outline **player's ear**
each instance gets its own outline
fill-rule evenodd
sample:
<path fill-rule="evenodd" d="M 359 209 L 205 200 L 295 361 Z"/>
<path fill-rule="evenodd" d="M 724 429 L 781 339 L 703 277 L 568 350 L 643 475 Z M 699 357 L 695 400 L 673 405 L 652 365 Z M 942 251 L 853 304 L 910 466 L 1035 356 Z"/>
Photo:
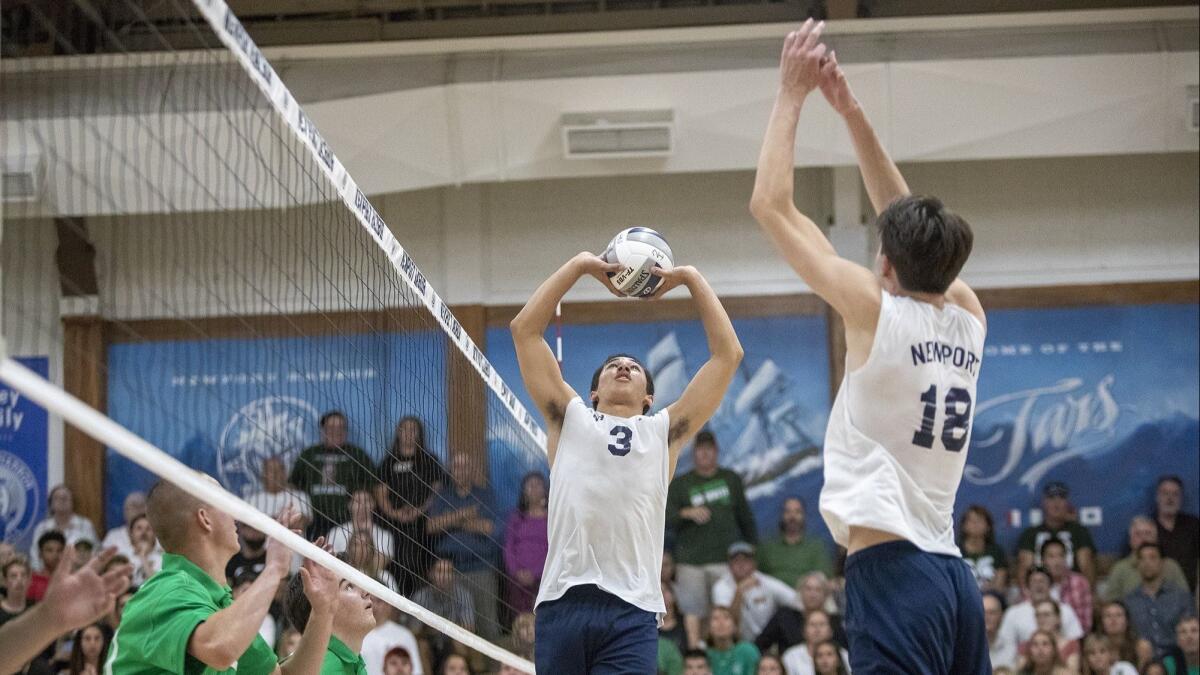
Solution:
<path fill-rule="evenodd" d="M 594 390 L 590 392 L 589 399 L 594 410 L 598 406 L 598 393 Z"/>
<path fill-rule="evenodd" d="M 647 413 L 651 409 L 653 405 L 654 397 L 652 394 L 647 394 L 643 399 L 643 414 Z"/>

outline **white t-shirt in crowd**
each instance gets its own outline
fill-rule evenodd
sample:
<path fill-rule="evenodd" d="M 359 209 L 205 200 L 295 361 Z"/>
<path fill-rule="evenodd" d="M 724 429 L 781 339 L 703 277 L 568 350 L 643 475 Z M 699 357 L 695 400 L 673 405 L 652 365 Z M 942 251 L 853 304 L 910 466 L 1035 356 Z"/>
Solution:
<path fill-rule="evenodd" d="M 1019 646 L 1029 640 L 1037 629 L 1034 607 L 1030 601 L 1024 601 L 1010 607 L 1004 614 L 1000 628 L 998 638 Z M 1077 640 L 1083 637 L 1084 632 L 1075 612 L 1068 604 L 1058 603 L 1061 611 L 1062 635 L 1066 640 Z"/>
<path fill-rule="evenodd" d="M 368 675 L 383 675 L 384 659 L 388 651 L 396 647 L 401 647 L 407 650 L 413 662 L 413 675 L 423 675 L 422 662 L 415 637 L 410 630 L 392 621 L 388 621 L 375 628 L 365 636 L 361 646 L 361 655 L 364 660 Z"/>
<path fill-rule="evenodd" d="M 348 522 L 334 527 L 326 536 L 326 541 L 333 549 L 334 553 L 340 553 L 346 550 L 353 531 L 352 524 Z M 381 553 L 389 560 L 395 556 L 392 534 L 379 526 L 372 524 L 372 536 L 376 550 Z"/>
<path fill-rule="evenodd" d="M 308 522 L 312 522 L 312 508 L 308 496 L 303 492 L 292 489 L 286 489 L 278 492 L 259 491 L 246 498 L 247 503 L 272 517 L 277 516 L 280 511 L 290 503 L 299 511 Z"/>
<path fill-rule="evenodd" d="M 787 675 L 815 675 L 815 664 L 812 657 L 809 653 L 806 644 L 802 643 L 785 651 L 781 658 Z M 849 662 L 847 650 L 839 647 L 839 654 L 849 673 Z"/>
<path fill-rule="evenodd" d="M 777 610 L 783 606 L 801 609 L 795 590 L 780 580 L 756 570 L 753 575 L 759 582 L 743 594 L 740 615 L 741 639 L 752 643 L 766 626 Z M 714 605 L 729 607 L 734 600 L 737 585 L 731 573 L 727 572 L 712 587 L 712 601 Z"/>
<path fill-rule="evenodd" d="M 1123 661 L 1118 661 L 1109 669 L 1109 675 L 1138 675 L 1137 669 L 1130 663 Z"/>
<path fill-rule="evenodd" d="M 73 546 L 75 542 L 81 539 L 87 539 L 95 545 L 99 538 L 92 523 L 89 519 L 74 513 L 65 528 L 59 527 L 53 517 L 49 517 L 43 520 L 35 527 L 32 537 L 32 544 L 30 554 L 30 560 L 34 571 L 42 571 L 43 565 L 37 545 L 38 539 L 46 532 L 52 530 L 59 530 L 64 536 L 68 546 Z"/>
<path fill-rule="evenodd" d="M 126 524 L 122 525 L 109 530 L 101 543 L 100 548 L 105 549 L 111 547 L 116 547 L 116 553 L 132 559 L 134 555 L 133 548 L 130 540 L 128 528 Z"/>
<path fill-rule="evenodd" d="M 268 613 L 264 618 L 262 623 L 258 632 L 267 644 L 274 647 L 277 630 L 277 625 L 275 619 Z"/>

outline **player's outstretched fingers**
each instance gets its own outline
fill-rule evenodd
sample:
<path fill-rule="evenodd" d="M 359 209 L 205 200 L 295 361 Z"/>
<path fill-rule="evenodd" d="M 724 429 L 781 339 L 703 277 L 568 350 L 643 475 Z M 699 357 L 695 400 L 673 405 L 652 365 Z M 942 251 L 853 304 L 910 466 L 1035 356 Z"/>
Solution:
<path fill-rule="evenodd" d="M 821 21 L 814 25 L 806 24 L 810 25 L 810 29 L 807 33 L 801 47 L 806 51 L 812 50 L 819 42 L 820 38 L 825 26 L 825 22 Z"/>

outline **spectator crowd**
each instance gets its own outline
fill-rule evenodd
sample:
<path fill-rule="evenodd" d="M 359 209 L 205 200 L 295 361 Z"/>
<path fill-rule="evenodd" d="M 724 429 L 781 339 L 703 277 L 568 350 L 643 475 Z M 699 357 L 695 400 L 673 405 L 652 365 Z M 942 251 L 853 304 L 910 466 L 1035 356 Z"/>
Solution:
<path fill-rule="evenodd" d="M 417 417 L 402 418 L 380 462 L 349 442 L 349 419 L 333 410 L 320 418 L 320 440 L 288 466 L 282 457 L 265 458 L 260 467 L 260 489 L 246 501 L 270 515 L 288 510 L 311 540 L 322 536 L 334 553 L 385 586 L 486 639 L 532 660 L 534 641 L 533 608 L 547 552 L 547 478 L 538 472 L 523 476 L 513 513 L 497 514 L 495 496 L 471 455 L 451 452 L 446 467 L 426 446 L 424 424 Z M 1021 532 L 1015 552 L 998 545 L 992 514 L 977 504 L 966 508 L 958 525 L 959 549 L 979 584 L 992 663 L 995 673 L 1131 675 L 1141 673 L 1200 674 L 1197 574 L 1200 569 L 1200 520 L 1182 511 L 1185 482 L 1169 475 L 1159 480 L 1148 512 L 1129 521 L 1127 546 L 1118 559 L 1097 554 L 1092 531 L 1077 520 L 1066 483 L 1051 480 L 1042 490 L 1041 522 Z M 693 469 L 672 479 L 667 496 L 667 545 L 660 574 L 666 609 L 659 631 L 659 672 L 668 675 L 829 675 L 849 672 L 842 581 L 845 554 L 807 532 L 807 495 L 787 495 L 769 534 L 755 522 L 740 475 L 720 465 L 717 439 L 706 430 L 695 438 Z M 101 542 L 91 521 L 75 512 L 71 491 L 60 484 L 49 493 L 49 516 L 36 526 L 32 551 L 0 543 L 0 626 L 30 610 L 44 595 L 60 563 L 79 570 L 101 550 L 116 547 L 104 569 L 128 565 L 132 584 L 103 619 L 60 637 L 20 672 L 99 675 L 126 602 L 163 567 L 164 551 L 147 515 L 147 496 L 136 492 L 124 497 L 124 525 L 110 529 Z M 385 601 L 373 599 L 374 626 L 362 638 L 361 655 L 369 675 L 511 672 L 445 635 L 404 617 Z M 296 556 L 258 630 L 281 658 L 297 651 L 304 627 L 288 597 L 298 595 L 300 561 Z M 239 522 L 238 548 L 224 569 L 233 600 L 252 590 L 269 563 L 267 535 Z"/>

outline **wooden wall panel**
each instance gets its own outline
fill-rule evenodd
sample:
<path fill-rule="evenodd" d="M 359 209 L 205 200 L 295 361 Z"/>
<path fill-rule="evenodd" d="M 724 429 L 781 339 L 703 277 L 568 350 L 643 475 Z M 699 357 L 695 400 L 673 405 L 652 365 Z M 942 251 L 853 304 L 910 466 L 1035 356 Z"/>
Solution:
<path fill-rule="evenodd" d="M 466 453 L 471 457 L 473 466 L 477 468 L 476 479 L 481 486 L 488 481 L 486 456 L 487 446 L 488 388 L 471 362 L 457 349 L 449 344 L 447 362 L 448 390 L 449 394 L 447 428 L 448 450 L 455 453 Z M 483 304 L 453 307 L 453 313 L 466 332 L 480 349 L 486 353 L 486 311 Z"/>
<path fill-rule="evenodd" d="M 106 364 L 108 324 L 98 316 L 64 317 L 63 322 L 63 380 L 65 390 L 101 412 L 106 412 L 107 372 Z M 70 424 L 65 426 L 64 443 L 64 481 L 73 493 L 76 512 L 91 519 L 100 533 L 106 530 L 104 512 L 106 447 Z"/>

